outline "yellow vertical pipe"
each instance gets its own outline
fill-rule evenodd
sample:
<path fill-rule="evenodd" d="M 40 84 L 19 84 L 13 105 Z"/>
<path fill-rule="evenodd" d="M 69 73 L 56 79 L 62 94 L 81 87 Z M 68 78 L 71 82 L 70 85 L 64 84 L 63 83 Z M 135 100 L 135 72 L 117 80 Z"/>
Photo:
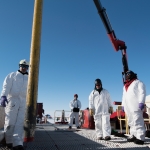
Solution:
<path fill-rule="evenodd" d="M 41 35 L 42 17 L 42 12 L 43 0 L 35 0 L 34 5 L 33 25 L 32 28 L 32 36 L 30 54 L 30 66 L 28 83 L 27 98 L 27 104 L 25 116 L 24 130 L 25 134 L 24 139 L 25 142 L 33 141 L 34 137 L 34 131 L 36 124 L 36 109 L 38 90 L 38 83 L 39 71 L 40 53 L 40 47 Z"/>

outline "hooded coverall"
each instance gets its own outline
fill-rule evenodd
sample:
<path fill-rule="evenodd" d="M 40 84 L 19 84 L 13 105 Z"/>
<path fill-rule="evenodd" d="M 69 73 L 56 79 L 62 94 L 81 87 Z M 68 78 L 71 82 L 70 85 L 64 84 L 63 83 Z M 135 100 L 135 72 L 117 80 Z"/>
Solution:
<path fill-rule="evenodd" d="M 123 89 L 122 106 L 124 106 L 124 109 L 128 119 L 128 124 L 130 127 L 130 134 L 135 136 L 138 139 L 144 141 L 145 139 L 145 129 L 144 125 L 143 112 L 139 107 L 139 103 L 144 103 L 145 105 L 145 101 L 146 93 L 145 86 L 142 82 L 137 79 L 131 83 L 126 91 L 125 87 L 124 85 Z"/>
<path fill-rule="evenodd" d="M 111 135 L 111 131 L 110 120 L 109 108 L 113 106 L 112 105 L 109 93 L 107 90 L 103 89 L 100 93 L 100 95 L 98 91 L 94 90 L 90 93 L 89 98 L 89 109 L 93 109 L 95 113 L 94 118 L 95 124 L 95 128 L 97 136 L 98 137 L 104 137 L 109 136 Z"/>
<path fill-rule="evenodd" d="M 17 71 L 18 72 L 13 72 L 6 76 L 5 80 L 4 81 L 1 96 L 6 96 L 8 100 L 8 103 L 6 107 L 5 108 L 5 121 L 4 128 L 6 143 L 12 143 L 13 145 L 13 147 L 19 145 L 23 145 L 23 129 L 25 112 L 26 102 L 27 85 L 28 79 L 28 75 L 26 74 L 22 74 L 21 72 Z"/>
<path fill-rule="evenodd" d="M 75 123 L 77 128 L 79 125 L 79 112 L 73 112 L 73 111 L 70 113 L 69 126 L 72 126 L 73 124 L 73 120 L 75 117 Z M 72 110 L 74 109 L 72 108 L 77 108 L 81 109 L 81 102 L 78 100 L 72 100 L 72 102 L 71 100 L 69 105 L 71 109 Z"/>

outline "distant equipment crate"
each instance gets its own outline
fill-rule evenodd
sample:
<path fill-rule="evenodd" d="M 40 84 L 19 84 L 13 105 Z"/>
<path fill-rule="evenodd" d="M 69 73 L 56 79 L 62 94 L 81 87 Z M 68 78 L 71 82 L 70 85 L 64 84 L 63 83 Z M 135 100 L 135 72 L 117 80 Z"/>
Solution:
<path fill-rule="evenodd" d="M 44 103 L 37 103 L 37 116 L 38 114 L 41 119 L 42 117 L 43 112 L 44 114 L 43 104 Z"/>

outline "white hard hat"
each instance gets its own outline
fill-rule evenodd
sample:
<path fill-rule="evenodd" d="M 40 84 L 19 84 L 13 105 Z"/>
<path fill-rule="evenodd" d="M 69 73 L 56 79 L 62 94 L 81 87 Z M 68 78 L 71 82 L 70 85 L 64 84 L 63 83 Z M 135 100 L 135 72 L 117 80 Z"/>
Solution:
<path fill-rule="evenodd" d="M 29 66 L 29 62 L 24 59 L 20 61 L 19 64 L 20 65 L 21 64 Z"/>

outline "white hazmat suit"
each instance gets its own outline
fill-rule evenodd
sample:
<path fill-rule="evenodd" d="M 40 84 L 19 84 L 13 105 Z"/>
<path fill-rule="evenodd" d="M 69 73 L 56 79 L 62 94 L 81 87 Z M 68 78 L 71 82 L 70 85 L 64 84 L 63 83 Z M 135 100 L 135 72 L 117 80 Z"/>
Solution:
<path fill-rule="evenodd" d="M 70 114 L 69 125 L 70 126 L 72 127 L 73 123 L 73 119 L 75 118 L 75 123 L 77 128 L 79 125 L 79 112 L 73 112 L 73 108 L 77 108 L 81 109 L 81 102 L 78 100 L 73 100 L 69 102 L 71 103 L 69 105 L 72 111 Z"/>
<path fill-rule="evenodd" d="M 5 123 L 4 128 L 6 143 L 13 143 L 13 146 L 22 145 L 23 145 L 23 128 L 25 112 L 26 100 L 27 86 L 28 78 L 28 74 L 23 74 L 19 71 L 15 72 L 13 72 L 8 75 L 5 79 L 3 85 L 1 96 L 6 96 L 8 100 L 8 103 L 6 107 L 5 108 Z"/>
<path fill-rule="evenodd" d="M 100 93 L 100 95 L 98 91 L 94 90 L 90 93 L 89 98 L 89 109 L 95 110 L 94 111 L 95 113 L 94 118 L 95 124 L 95 128 L 97 136 L 98 137 L 104 137 L 109 136 L 111 135 L 111 131 L 110 120 L 109 108 L 112 107 L 112 104 L 109 93 L 107 90 L 103 89 L 102 90 Z"/>
<path fill-rule="evenodd" d="M 143 103 L 144 105 L 145 101 L 146 93 L 145 86 L 142 82 L 137 79 L 133 81 L 128 88 L 126 92 L 126 89 L 124 85 L 123 89 L 122 106 L 124 106 L 124 109 L 128 119 L 128 124 L 130 127 L 130 134 L 135 136 L 138 139 L 144 141 L 145 139 L 145 129 L 144 125 L 143 112 L 139 107 L 139 103 Z"/>

